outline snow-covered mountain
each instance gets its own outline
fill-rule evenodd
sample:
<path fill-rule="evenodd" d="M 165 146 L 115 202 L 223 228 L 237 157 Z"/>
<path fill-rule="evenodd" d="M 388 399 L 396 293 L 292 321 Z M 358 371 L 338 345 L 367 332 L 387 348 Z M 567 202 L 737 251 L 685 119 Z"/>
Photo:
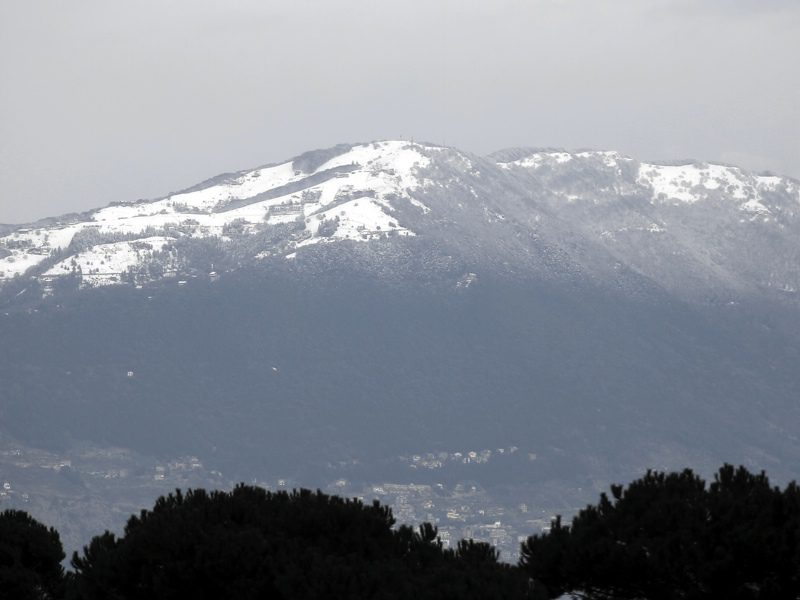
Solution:
<path fill-rule="evenodd" d="M 221 487 L 249 480 L 276 487 L 300 484 L 365 498 L 395 489 L 401 521 L 436 520 L 453 538 L 502 532 L 505 557 L 514 552 L 517 536 L 529 534 L 556 512 L 568 515 L 612 482 L 628 481 L 648 468 L 675 469 L 690 466 L 708 475 L 726 461 L 767 469 L 778 482 L 800 477 L 800 370 L 800 185 L 796 180 L 703 163 L 656 164 L 604 151 L 510 149 L 483 157 L 429 144 L 387 140 L 310 152 L 284 163 L 221 176 L 157 200 L 113 204 L 105 208 L 0 231 L 0 484 L 0 507 L 20 506 L 59 528 L 74 549 L 174 487 Z"/>
<path fill-rule="evenodd" d="M 157 200 L 111 204 L 105 208 L 28 225 L 0 237 L 0 285 L 21 277 L 34 277 L 47 288 L 60 279 L 71 278 L 83 287 L 141 283 L 190 272 L 215 271 L 213 262 L 198 263 L 195 249 L 212 240 L 218 254 L 236 255 L 235 266 L 270 259 L 292 260 L 321 245 L 362 243 L 414 237 L 436 244 L 443 256 L 462 258 L 468 266 L 489 262 L 493 268 L 527 271 L 579 272 L 591 277 L 614 278 L 614 271 L 631 270 L 672 291 L 690 295 L 721 295 L 770 288 L 792 294 L 800 287 L 800 219 L 800 183 L 790 178 L 749 173 L 736 167 L 700 163 L 658 164 L 642 162 L 615 152 L 508 149 L 483 158 L 440 146 L 401 141 L 383 141 L 310 152 L 287 162 L 220 176 Z"/>

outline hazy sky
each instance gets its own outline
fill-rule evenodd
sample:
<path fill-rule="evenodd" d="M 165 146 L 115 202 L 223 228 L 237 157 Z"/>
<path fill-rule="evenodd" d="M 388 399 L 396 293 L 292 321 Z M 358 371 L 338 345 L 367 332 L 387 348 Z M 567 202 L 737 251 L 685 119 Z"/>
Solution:
<path fill-rule="evenodd" d="M 224 171 L 243 169 L 341 142 L 403 137 L 449 144 L 478 154 L 517 145 L 613 148 L 643 159 L 697 157 L 800 177 L 800 0 L 99 0 L 0 0 L 0 222 L 17 222 L 104 205 L 111 201 L 158 197 Z"/>

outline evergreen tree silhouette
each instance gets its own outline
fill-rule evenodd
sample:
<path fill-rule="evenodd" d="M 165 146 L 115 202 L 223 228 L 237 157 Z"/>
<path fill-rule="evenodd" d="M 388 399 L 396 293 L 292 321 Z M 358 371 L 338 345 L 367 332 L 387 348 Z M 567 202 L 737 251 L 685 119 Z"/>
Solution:
<path fill-rule="evenodd" d="M 186 598 L 267 598 L 300 600 L 316 598 L 457 599 L 485 598 L 512 599 L 529 597 L 528 577 L 514 566 L 499 563 L 495 552 L 475 542 L 456 552 L 444 549 L 435 527 L 425 522 L 416 530 L 406 525 L 393 529 L 395 522 L 390 509 L 375 502 L 369 506 L 355 499 L 345 499 L 307 490 L 271 493 L 259 488 L 240 485 L 230 492 L 180 491 L 158 499 L 152 509 L 130 518 L 121 537 L 108 533 L 94 538 L 81 554 L 74 553 L 72 597 L 87 600 L 115 598 L 150 600 Z"/>
<path fill-rule="evenodd" d="M 53 528 L 48 528 L 34 519 L 24 511 L 16 510 L 7 510 L 0 513 L 0 600 L 48 600 L 62 597 L 64 589 L 64 571 L 60 562 L 65 558 L 59 535 Z"/>
<path fill-rule="evenodd" d="M 602 493 L 599 503 L 582 509 L 568 527 L 556 518 L 549 533 L 530 537 L 522 546 L 520 564 L 536 583 L 536 587 L 555 596 L 572 591 L 590 599 L 618 598 L 687 599 L 725 598 L 731 600 L 800 598 L 800 493 L 796 484 L 790 483 L 784 491 L 771 486 L 765 474 L 752 474 L 743 467 L 723 465 L 709 486 L 690 470 L 670 474 L 650 472 L 627 487 L 611 486 L 611 498 Z"/>

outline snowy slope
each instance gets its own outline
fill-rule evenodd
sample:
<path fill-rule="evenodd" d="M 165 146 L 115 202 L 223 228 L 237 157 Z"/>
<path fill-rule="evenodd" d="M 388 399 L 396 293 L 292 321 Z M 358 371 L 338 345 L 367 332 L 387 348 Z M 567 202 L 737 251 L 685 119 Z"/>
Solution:
<path fill-rule="evenodd" d="M 225 229 L 235 224 L 236 233 L 253 233 L 269 225 L 293 222 L 302 225 L 297 237 L 297 247 L 344 239 L 366 241 L 391 234 L 414 235 L 394 218 L 391 199 L 410 198 L 409 193 L 419 185 L 414 172 L 430 160 L 420 152 L 421 146 L 404 142 L 389 141 L 357 146 L 325 162 L 308 174 L 296 169 L 291 161 L 242 173 L 223 182 L 200 189 L 172 195 L 155 201 L 117 204 L 92 212 L 87 220 L 56 227 L 24 228 L 0 239 L 0 248 L 7 249 L 8 255 L 0 259 L 0 282 L 44 265 L 47 278 L 73 272 L 76 264 L 81 267 L 86 285 L 99 285 L 120 281 L 112 278 L 86 277 L 89 271 L 123 272 L 152 258 L 145 253 L 133 251 L 129 240 L 112 241 L 114 237 L 128 236 L 146 243 L 176 237 L 227 237 Z M 112 240 L 86 249 L 72 242 L 80 232 L 90 232 L 94 238 Z M 54 256 L 60 258 L 55 265 L 47 265 L 47 259 Z M 286 187 L 295 184 L 292 192 Z"/>
<path fill-rule="evenodd" d="M 70 274 L 86 287 L 133 282 L 137 283 L 188 267 L 193 242 L 213 241 L 221 253 L 237 254 L 236 265 L 247 259 L 299 257 L 310 247 L 406 238 L 436 241 L 447 261 L 459 254 L 471 272 L 482 255 L 492 254 L 491 264 L 581 272 L 591 277 L 604 277 L 622 265 L 669 289 L 695 286 L 737 288 L 767 287 L 786 290 L 800 289 L 800 220 L 800 184 L 791 178 L 753 174 L 736 167 L 703 163 L 665 164 L 642 162 L 614 151 L 583 151 L 508 149 L 483 159 L 454 149 L 403 141 L 382 141 L 314 151 L 282 163 L 218 177 L 190 189 L 152 201 L 114 204 L 78 217 L 20 228 L 0 238 L 0 285 L 24 274 L 48 281 Z"/>
<path fill-rule="evenodd" d="M 617 271 L 631 270 L 680 297 L 727 303 L 737 302 L 743 294 L 779 294 L 783 300 L 789 295 L 796 301 L 800 282 L 800 182 L 791 178 L 751 173 L 733 166 L 693 162 L 665 164 L 644 162 L 614 152 L 590 151 L 569 153 L 560 150 L 510 149 L 493 155 L 503 170 L 542 190 L 538 198 L 583 241 L 594 240 L 610 255 Z M 584 254 L 598 254 L 587 247 Z"/>
<path fill-rule="evenodd" d="M 604 167 L 620 178 L 619 184 L 634 183 L 648 193 L 653 204 L 692 204 L 715 198 L 723 199 L 732 203 L 742 212 L 766 215 L 771 214 L 767 199 L 770 194 L 785 194 L 800 204 L 800 186 L 796 180 L 772 175 L 756 175 L 734 166 L 730 166 L 695 162 L 675 165 L 641 162 L 613 151 L 585 151 L 572 153 L 561 151 L 531 151 L 518 158 L 497 162 L 504 170 L 526 169 L 546 177 L 556 171 L 562 175 L 571 169 L 575 171 L 596 165 Z M 627 168 L 635 173 L 635 180 L 626 182 L 624 172 Z M 551 186 L 556 192 L 559 187 L 557 183 Z M 584 199 L 592 199 L 592 195 L 588 193 Z"/>
<path fill-rule="evenodd" d="M 159 253 L 166 253 L 166 259 L 161 263 L 168 268 L 173 267 L 173 257 L 169 254 L 168 249 L 174 238 L 159 236 L 154 236 L 137 240 L 95 245 L 87 249 L 57 263 L 43 273 L 42 277 L 49 278 L 72 274 L 81 276 L 84 283 L 88 286 L 105 285 L 122 282 L 122 274 L 131 266 L 151 260 Z"/>

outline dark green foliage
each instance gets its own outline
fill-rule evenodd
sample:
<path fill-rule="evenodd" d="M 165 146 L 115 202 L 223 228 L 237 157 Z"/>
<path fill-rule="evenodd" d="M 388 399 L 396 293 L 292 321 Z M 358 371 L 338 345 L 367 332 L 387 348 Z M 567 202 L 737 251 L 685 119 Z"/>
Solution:
<path fill-rule="evenodd" d="M 63 589 L 63 580 L 64 574 L 61 562 L 65 557 L 58 533 L 52 528 L 48 528 L 31 517 L 26 512 L 15 510 L 6 510 L 0 514 L 0 600 L 43 600 L 62 597 Z"/>
<path fill-rule="evenodd" d="M 457 558 L 466 563 L 479 567 L 483 565 L 497 564 L 499 560 L 499 551 L 488 543 L 482 542 L 477 542 L 470 539 L 459 541 L 456 550 L 456 554 Z"/>
<path fill-rule="evenodd" d="M 498 550 L 486 543 L 462 539 L 455 549 L 444 549 L 435 526 L 425 522 L 417 530 L 405 525 L 395 528 L 390 508 L 305 490 L 273 493 L 241 484 L 230 492 L 180 491 L 158 499 L 153 509 L 130 518 L 121 538 L 106 531 L 73 557 L 66 595 L 71 600 L 115 599 L 230 598 L 379 598 L 393 599 L 550 598 L 569 592 L 586 599 L 702 600 L 796 599 L 800 594 L 800 488 L 793 482 L 783 490 L 771 486 L 766 476 L 725 464 L 709 486 L 689 469 L 676 473 L 649 472 L 625 488 L 612 485 L 610 497 L 603 493 L 597 505 L 587 507 L 566 527 L 558 517 L 547 534 L 531 537 L 523 545 L 519 568 L 500 563 Z M 60 563 L 64 556 L 58 535 L 19 510 L 0 513 L 0 599 L 44 599 L 64 597 L 65 579 Z"/>
<path fill-rule="evenodd" d="M 435 527 L 425 523 L 416 531 L 406 525 L 392 530 L 394 522 L 390 509 L 375 502 L 371 505 L 306 490 L 274 493 L 242 485 L 229 492 L 181 491 L 159 499 L 152 509 L 130 519 L 120 539 L 109 533 L 94 538 L 81 556 L 74 554 L 74 597 L 85 599 L 258 598 L 526 598 L 528 591 L 527 577 L 514 567 L 498 563 L 496 551 L 486 544 L 463 543 L 456 552 L 443 549 Z"/>
<path fill-rule="evenodd" d="M 611 499 L 603 493 L 598 504 L 583 509 L 568 527 L 556 519 L 549 533 L 529 538 L 523 545 L 521 565 L 536 582 L 555 596 L 571 590 L 586 598 L 608 598 L 689 599 L 724 598 L 728 600 L 797 598 L 800 593 L 800 493 L 796 484 L 791 483 L 783 490 L 771 487 L 765 474 L 752 474 L 743 467 L 724 465 L 709 486 L 690 470 L 669 474 L 650 472 L 624 489 L 620 486 L 611 486 Z"/>

